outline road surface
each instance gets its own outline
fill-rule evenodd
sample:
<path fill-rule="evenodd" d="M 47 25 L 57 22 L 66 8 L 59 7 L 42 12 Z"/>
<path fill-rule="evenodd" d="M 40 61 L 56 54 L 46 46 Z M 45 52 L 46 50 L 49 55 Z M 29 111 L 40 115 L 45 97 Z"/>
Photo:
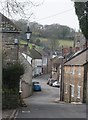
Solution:
<path fill-rule="evenodd" d="M 60 96 L 60 89 L 58 88 L 52 87 L 46 84 L 47 80 L 47 78 L 50 76 L 48 75 L 43 75 L 39 77 L 33 79 L 33 81 L 39 81 L 41 85 L 42 89 L 42 91 L 40 92 L 34 92 L 32 96 L 28 98 L 27 98 L 24 100 L 27 105 L 27 107 L 24 107 L 20 109 L 17 113 L 16 118 L 80 118 L 80 119 L 81 120 L 81 118 L 87 118 L 86 117 L 86 105 L 84 104 L 79 105 L 69 104 L 71 103 L 58 102 L 58 100 Z"/>

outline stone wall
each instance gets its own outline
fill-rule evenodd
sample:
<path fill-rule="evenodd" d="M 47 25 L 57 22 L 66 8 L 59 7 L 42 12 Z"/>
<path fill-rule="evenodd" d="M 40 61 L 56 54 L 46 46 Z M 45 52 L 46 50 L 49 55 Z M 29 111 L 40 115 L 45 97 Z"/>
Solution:
<path fill-rule="evenodd" d="M 14 45 L 14 40 L 17 36 L 18 38 L 18 34 L 14 33 L 3 33 L 2 36 L 2 46 L 3 60 L 3 66 L 6 66 L 7 64 L 16 62 L 18 59 L 18 46 L 16 45 Z"/>
<path fill-rule="evenodd" d="M 24 66 L 25 70 L 25 72 L 21 79 L 21 86 L 22 94 L 22 98 L 25 98 L 30 96 L 31 94 L 32 96 L 32 67 L 27 61 L 21 54 L 20 52 L 19 55 L 19 59 Z"/>
<path fill-rule="evenodd" d="M 81 66 L 81 73 L 79 77 L 78 73 L 78 67 L 80 66 L 74 66 L 75 72 L 75 74 L 71 73 L 71 66 L 65 66 L 64 69 L 64 101 L 69 102 L 83 102 L 83 89 L 84 75 L 84 68 L 85 67 Z M 80 89 L 80 98 L 78 98 L 78 85 L 81 86 Z M 74 85 L 74 96 L 71 95 L 72 86 Z M 66 88 L 67 89 L 67 93 L 66 90 Z M 66 87 L 67 84 L 67 88 Z"/>

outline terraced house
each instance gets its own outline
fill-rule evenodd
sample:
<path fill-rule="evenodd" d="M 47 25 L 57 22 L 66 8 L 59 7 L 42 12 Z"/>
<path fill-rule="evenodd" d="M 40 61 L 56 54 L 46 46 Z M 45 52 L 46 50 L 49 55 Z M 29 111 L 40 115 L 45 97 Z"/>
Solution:
<path fill-rule="evenodd" d="M 73 55 L 73 57 L 68 60 L 64 65 L 64 101 L 69 102 L 86 102 L 87 95 L 86 97 L 87 91 L 87 71 L 88 65 L 87 56 L 88 48 L 85 49 L 85 50 L 77 52 L 77 53 Z"/>

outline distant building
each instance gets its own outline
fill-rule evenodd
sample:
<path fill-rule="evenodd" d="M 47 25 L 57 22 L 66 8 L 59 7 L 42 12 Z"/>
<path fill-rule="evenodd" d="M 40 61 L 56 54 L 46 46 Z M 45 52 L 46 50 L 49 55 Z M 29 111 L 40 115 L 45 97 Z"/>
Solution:
<path fill-rule="evenodd" d="M 75 34 L 74 41 L 74 45 L 75 51 L 76 53 L 79 49 L 80 50 L 84 49 L 84 47 L 86 40 L 83 34 L 81 33 L 83 32 L 78 31 L 80 32 L 76 32 Z"/>
<path fill-rule="evenodd" d="M 36 76 L 42 74 L 42 55 L 36 50 L 34 49 L 36 48 L 30 48 L 32 49 L 27 49 L 29 50 L 25 53 L 22 53 L 23 55 L 31 65 L 33 69 L 32 72 L 32 76 Z"/>
<path fill-rule="evenodd" d="M 50 70 L 50 66 L 49 68 L 50 62 L 49 63 L 50 60 L 50 56 L 47 54 L 49 53 L 47 53 L 41 48 L 36 48 L 36 49 L 42 56 L 42 73 L 45 74 L 43 73 L 48 73 Z"/>
<path fill-rule="evenodd" d="M 64 65 L 64 101 L 69 102 L 86 102 L 87 96 L 86 97 L 87 92 L 86 94 L 87 90 L 87 83 L 88 83 L 87 79 L 87 75 L 88 61 L 86 61 L 87 59 L 87 55 L 86 53 L 88 52 L 88 48 L 84 50 L 77 53 L 77 54 L 75 53 L 72 58 L 69 59 Z"/>

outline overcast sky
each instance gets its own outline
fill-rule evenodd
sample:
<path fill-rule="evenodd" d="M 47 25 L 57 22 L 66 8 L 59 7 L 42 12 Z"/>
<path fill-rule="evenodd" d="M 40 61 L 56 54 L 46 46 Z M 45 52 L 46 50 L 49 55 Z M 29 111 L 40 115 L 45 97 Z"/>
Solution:
<path fill-rule="evenodd" d="M 61 25 L 65 25 L 70 27 L 76 30 L 76 32 L 79 28 L 79 24 L 78 19 L 75 13 L 74 2 L 70 0 L 30 0 L 34 3 L 41 3 L 38 7 L 34 7 L 34 5 L 31 9 L 29 5 L 25 8 L 28 8 L 25 10 L 27 14 L 31 13 L 31 11 L 33 12 L 33 16 L 31 17 L 29 21 L 32 22 L 36 21 L 37 22 L 43 25 L 48 25 L 57 23 Z M 14 14 L 13 19 L 15 19 L 19 18 L 16 14 L 15 16 Z M 20 1 L 22 2 L 27 0 L 18 0 L 16 1 Z M 3 1 L 5 0 L 0 0 Z"/>
<path fill-rule="evenodd" d="M 39 1 L 43 1 L 43 3 L 38 7 L 34 8 L 33 12 L 34 12 L 35 17 L 32 18 L 31 21 L 35 21 L 39 23 L 44 25 L 46 24 L 50 25 L 49 24 L 57 23 L 61 25 L 66 25 L 70 27 L 76 29 L 74 30 L 78 30 L 79 28 L 79 24 L 78 19 L 75 13 L 74 2 L 73 2 L 70 0 L 31 0 L 35 2 Z"/>

